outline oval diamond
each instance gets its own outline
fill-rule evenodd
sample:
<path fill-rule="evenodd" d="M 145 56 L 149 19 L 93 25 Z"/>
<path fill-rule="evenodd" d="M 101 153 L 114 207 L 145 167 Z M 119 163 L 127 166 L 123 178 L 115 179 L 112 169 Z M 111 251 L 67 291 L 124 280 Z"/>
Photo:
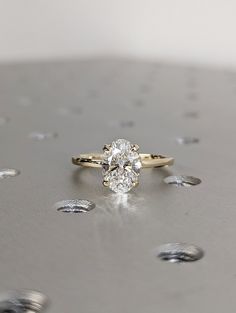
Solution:
<path fill-rule="evenodd" d="M 106 145 L 104 149 L 103 166 L 104 185 L 108 186 L 112 191 L 120 193 L 126 193 L 138 184 L 140 170 L 142 166 L 140 157 L 137 151 L 138 150 L 138 146 L 132 144 L 128 141 L 124 139 L 118 139 L 110 145 Z"/>

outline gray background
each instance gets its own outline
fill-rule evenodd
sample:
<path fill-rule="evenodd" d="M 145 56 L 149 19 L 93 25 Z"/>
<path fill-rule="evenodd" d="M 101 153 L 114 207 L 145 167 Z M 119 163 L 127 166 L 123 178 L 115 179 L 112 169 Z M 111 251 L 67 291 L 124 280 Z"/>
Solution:
<path fill-rule="evenodd" d="M 30 60 L 77 57 L 118 56 L 132 57 L 143 59 L 185 62 L 200 64 L 211 64 L 215 66 L 231 66 L 236 67 L 236 41 L 235 36 L 236 22 L 235 18 L 236 4 L 235 0 L 180 0 L 176 1 L 170 0 L 95 0 L 91 1 L 83 0 L 39 0 L 35 1 L 29 0 L 0 0 L 0 62 Z"/>
<path fill-rule="evenodd" d="M 98 60 L 12 65 L 2 65 L 0 69 L 0 116 L 10 118 L 0 126 L 0 166 L 20 169 L 21 175 L 0 181 L 0 291 L 25 288 L 41 291 L 51 299 L 50 312 L 116 313 L 145 312 L 213 313 L 234 312 L 236 303 L 235 292 L 236 275 L 235 266 L 235 147 L 234 143 L 235 123 L 236 77 L 235 73 L 174 65 L 117 60 Z M 82 152 L 101 151 L 103 145 L 117 138 L 125 138 L 139 144 L 142 152 L 161 153 L 176 157 L 175 167 L 168 169 L 143 170 L 139 187 L 126 196 L 118 196 L 102 186 L 100 170 L 79 170 L 70 163 L 71 156 Z M 167 242 L 184 242 L 196 244 L 205 250 L 205 258 L 194 263 L 174 264 L 160 261 L 156 256 L 156 247 Z M 76 198 L 88 199 L 96 202 L 97 208 L 85 214 L 66 214 L 58 211 L 53 207 L 57 201 Z M 177 188 L 164 183 L 163 178 L 171 174 L 181 174 L 192 175 L 203 180 L 200 185 L 190 188 Z M 29 134 L 36 131 L 43 132 L 56 132 L 59 136 L 40 141 L 33 140 Z M 181 145 L 176 142 L 178 136 L 194 136 L 200 139 L 198 144 Z"/>

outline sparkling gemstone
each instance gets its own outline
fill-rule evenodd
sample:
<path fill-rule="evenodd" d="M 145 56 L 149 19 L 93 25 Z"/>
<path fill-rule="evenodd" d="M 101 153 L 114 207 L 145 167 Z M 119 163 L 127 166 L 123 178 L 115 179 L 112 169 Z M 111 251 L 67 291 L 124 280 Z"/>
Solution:
<path fill-rule="evenodd" d="M 124 139 L 119 139 L 106 146 L 104 153 L 103 164 L 103 168 L 104 184 L 108 186 L 112 191 L 120 193 L 126 193 L 139 183 L 138 182 L 141 166 L 142 166 L 140 157 L 137 151 L 137 146 L 133 145 L 128 141 Z"/>

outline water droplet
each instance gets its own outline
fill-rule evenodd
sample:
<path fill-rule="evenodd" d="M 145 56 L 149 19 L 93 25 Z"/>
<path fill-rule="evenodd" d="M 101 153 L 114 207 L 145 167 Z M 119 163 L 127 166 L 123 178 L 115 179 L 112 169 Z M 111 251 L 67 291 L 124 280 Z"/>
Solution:
<path fill-rule="evenodd" d="M 88 200 L 80 199 L 76 199 L 74 200 L 64 200 L 57 202 L 54 206 L 57 210 L 58 211 L 66 213 L 86 213 L 90 211 L 95 208 L 96 204 Z"/>
<path fill-rule="evenodd" d="M 38 141 L 42 141 L 44 140 L 56 138 L 58 135 L 57 133 L 53 133 L 49 132 L 48 133 L 38 132 L 32 132 L 29 136 L 30 138 L 35 140 Z"/>
<path fill-rule="evenodd" d="M 20 171 L 16 169 L 8 168 L 4 169 L 0 169 L 0 179 L 2 179 L 18 176 L 20 173 Z"/>
<path fill-rule="evenodd" d="M 204 255 L 204 253 L 202 249 L 194 245 L 185 243 L 170 243 L 160 246 L 157 250 L 157 255 L 161 260 L 166 261 L 173 263 L 193 262 L 194 261 L 200 260 Z"/>
<path fill-rule="evenodd" d="M 174 185 L 178 187 L 189 187 L 197 185 L 201 183 L 201 180 L 198 178 L 192 176 L 187 176 L 183 175 L 179 176 L 169 176 L 163 179 L 166 184 L 173 185 Z"/>

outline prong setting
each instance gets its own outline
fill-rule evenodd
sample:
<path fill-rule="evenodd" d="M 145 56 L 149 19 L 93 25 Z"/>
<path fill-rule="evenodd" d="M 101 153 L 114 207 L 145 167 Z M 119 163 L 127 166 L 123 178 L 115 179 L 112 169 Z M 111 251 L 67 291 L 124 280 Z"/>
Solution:
<path fill-rule="evenodd" d="M 105 187 L 109 187 L 109 182 L 105 180 L 103 180 L 103 186 Z"/>
<path fill-rule="evenodd" d="M 139 146 L 135 144 L 132 144 L 128 141 L 124 139 L 118 139 L 109 145 L 105 145 L 103 150 L 104 152 L 104 157 L 102 162 L 103 170 L 103 179 L 104 177 L 103 185 L 109 188 L 115 192 L 121 193 L 125 193 L 129 191 L 134 187 L 138 185 L 140 170 L 142 166 L 141 159 L 138 152 Z"/>
<path fill-rule="evenodd" d="M 134 152 L 138 152 L 140 147 L 138 146 L 140 145 L 134 144 L 133 143 L 131 150 Z"/>
<path fill-rule="evenodd" d="M 105 144 L 103 148 L 103 152 L 108 152 L 111 148 L 111 144 Z"/>

